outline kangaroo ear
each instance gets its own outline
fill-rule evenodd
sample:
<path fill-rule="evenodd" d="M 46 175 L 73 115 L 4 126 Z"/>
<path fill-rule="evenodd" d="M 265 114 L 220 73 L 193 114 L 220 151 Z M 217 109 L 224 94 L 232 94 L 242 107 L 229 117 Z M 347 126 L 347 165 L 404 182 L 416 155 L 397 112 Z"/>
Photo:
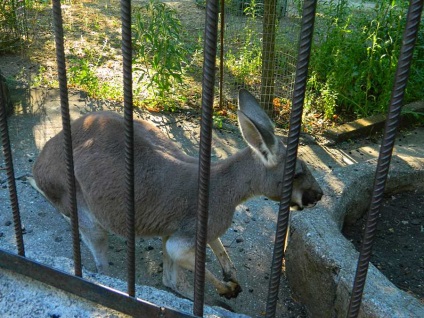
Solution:
<path fill-rule="evenodd" d="M 257 154 L 262 161 L 267 167 L 271 167 L 275 166 L 278 162 L 277 154 L 278 146 L 278 141 L 272 132 L 270 132 L 257 124 L 256 122 L 252 120 L 243 112 L 239 110 L 238 113 L 238 118 L 240 129 L 242 133 L 243 137 L 248 144 Z"/>
<path fill-rule="evenodd" d="M 241 111 L 252 120 L 259 126 L 263 127 L 263 129 L 274 135 L 274 126 L 272 122 L 266 113 L 259 104 L 255 97 L 251 93 L 244 89 L 239 90 L 238 109 Z"/>

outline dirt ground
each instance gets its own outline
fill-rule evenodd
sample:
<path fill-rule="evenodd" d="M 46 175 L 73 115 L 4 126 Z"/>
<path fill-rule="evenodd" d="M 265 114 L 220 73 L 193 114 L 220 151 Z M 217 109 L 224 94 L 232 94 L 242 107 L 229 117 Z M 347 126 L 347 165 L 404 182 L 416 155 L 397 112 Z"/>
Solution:
<path fill-rule="evenodd" d="M 418 190 L 399 194 L 385 198 L 379 216 L 376 237 L 373 247 L 373 253 L 370 261 L 392 282 L 399 288 L 413 295 L 424 303 L 424 193 L 419 188 Z M 346 226 L 343 230 L 344 235 L 351 241 L 359 251 L 362 240 L 362 233 L 365 226 L 365 217 L 358 220 L 354 225 Z"/>

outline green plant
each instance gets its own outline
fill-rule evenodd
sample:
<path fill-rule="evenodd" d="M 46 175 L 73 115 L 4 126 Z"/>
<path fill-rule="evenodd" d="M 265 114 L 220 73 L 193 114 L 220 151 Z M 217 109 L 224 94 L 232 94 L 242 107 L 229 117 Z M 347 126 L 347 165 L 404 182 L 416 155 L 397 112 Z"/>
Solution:
<path fill-rule="evenodd" d="M 216 113 L 214 113 L 213 118 L 213 126 L 218 129 L 222 129 L 223 128 L 224 118 L 223 116 Z"/>
<path fill-rule="evenodd" d="M 264 6 L 263 1 L 259 0 L 250 0 L 250 2 L 248 1 L 243 2 L 244 9 L 243 10 L 246 16 L 251 16 L 249 17 L 255 18 L 258 16 L 263 15 L 264 11 Z"/>
<path fill-rule="evenodd" d="M 89 96 L 97 98 L 118 100 L 122 99 L 122 87 L 116 83 L 103 81 L 97 76 L 96 69 L 102 65 L 103 53 L 107 45 L 107 41 L 104 42 L 101 53 L 96 50 L 91 50 L 87 48 L 78 54 L 71 48 L 71 54 L 68 58 L 69 67 L 68 72 L 68 78 L 69 84 L 86 91 Z"/>
<path fill-rule="evenodd" d="M 313 109 L 315 112 L 319 112 L 324 114 L 326 118 L 330 118 L 334 115 L 334 111 L 337 107 L 337 93 L 332 90 L 327 83 L 323 83 L 318 81 L 315 73 L 308 78 L 307 86 L 309 91 L 305 99 L 305 108 L 309 110 L 309 109 Z"/>
<path fill-rule="evenodd" d="M 31 86 L 36 87 L 42 86 L 42 85 L 46 84 L 45 81 L 45 77 L 46 69 L 47 68 L 42 65 L 40 65 L 36 74 L 32 79 L 31 84 Z"/>
<path fill-rule="evenodd" d="M 325 26 L 323 34 L 318 40 L 312 51 L 307 96 L 309 106 L 321 108 L 328 119 L 342 110 L 356 115 L 358 117 L 364 117 L 376 113 L 383 113 L 387 111 L 405 23 L 405 15 L 406 5 L 405 1 L 399 0 L 384 1 L 380 0 L 373 9 L 362 7 L 358 9 L 347 6 L 346 1 L 341 5 L 335 1 L 329 1 L 323 12 Z M 411 73 L 418 72 L 422 77 L 415 76 L 408 88 L 423 86 L 423 71 L 416 66 L 421 63 L 416 61 Z M 423 95 L 421 88 L 420 93 L 422 99 Z M 422 83 L 417 86 L 417 80 Z M 418 92 L 414 89 L 414 94 Z"/>
<path fill-rule="evenodd" d="M 188 51 L 183 41 L 182 26 L 175 11 L 165 4 L 154 0 L 149 0 L 151 1 L 135 13 L 133 26 L 134 36 L 134 48 L 135 52 L 134 59 L 134 70 L 139 72 L 138 83 L 145 87 L 154 97 L 154 102 L 162 105 L 167 110 L 173 110 L 177 107 L 171 100 L 170 96 L 177 85 L 182 83 L 183 69 L 184 61 L 187 59 Z"/>
<path fill-rule="evenodd" d="M 69 69 L 69 83 L 74 84 L 79 86 L 88 92 L 90 96 L 96 95 L 99 85 L 99 81 L 93 69 L 93 67 L 87 59 L 83 58 L 78 58 L 76 59 L 71 59 L 71 65 L 72 65 Z"/>
<path fill-rule="evenodd" d="M 0 52 L 10 52 L 15 50 L 22 45 L 24 40 L 27 35 L 27 27 L 26 22 L 25 7 L 23 3 L 17 0 L 2 0 L 0 3 Z"/>
<path fill-rule="evenodd" d="M 48 0 L 25 0 L 25 5 L 27 8 L 31 8 L 35 6 L 36 5 L 40 4 L 43 5 L 48 4 L 52 1 Z"/>
<path fill-rule="evenodd" d="M 252 25 L 253 23 L 247 23 L 243 30 L 235 41 L 240 42 L 240 47 L 229 50 L 225 55 L 224 62 L 226 67 L 235 78 L 237 83 L 243 83 L 249 85 L 258 84 L 260 81 L 262 62 L 262 47 L 261 36 Z M 256 17 L 252 16 L 248 19 L 253 21 Z"/>

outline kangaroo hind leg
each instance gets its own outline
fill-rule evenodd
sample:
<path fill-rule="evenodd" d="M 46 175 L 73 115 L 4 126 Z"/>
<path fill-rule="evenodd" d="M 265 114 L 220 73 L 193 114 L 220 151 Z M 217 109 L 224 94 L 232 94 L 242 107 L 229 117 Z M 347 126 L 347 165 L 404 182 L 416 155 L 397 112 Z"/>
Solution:
<path fill-rule="evenodd" d="M 90 251 L 94 258 L 97 270 L 100 273 L 107 273 L 109 268 L 109 263 L 107 258 L 108 244 L 108 233 L 99 223 L 91 213 L 85 205 L 78 204 L 79 228 L 80 233 L 83 241 Z"/>
<path fill-rule="evenodd" d="M 230 281 L 237 283 L 236 270 L 236 269 L 220 239 L 221 238 L 218 238 L 208 244 L 216 256 L 222 268 L 224 279 L 226 282 Z"/>
<path fill-rule="evenodd" d="M 173 277 L 175 283 L 173 286 L 169 286 L 185 296 L 190 295 L 193 297 L 193 290 L 191 285 L 189 291 L 180 289 L 181 287 L 188 288 L 187 284 L 181 285 L 180 281 L 184 281 L 185 276 L 181 276 L 180 271 L 183 269 L 194 272 L 195 266 L 195 259 L 194 242 L 188 238 L 177 236 L 171 236 L 164 244 L 166 251 L 166 257 L 169 257 L 168 264 L 173 264 L 172 268 L 167 268 L 166 270 L 170 270 L 171 272 L 165 273 L 165 261 L 164 262 L 164 275 L 167 275 L 167 279 Z M 206 268 L 205 275 L 206 280 L 213 284 L 220 296 L 224 296 L 228 299 L 237 297 L 242 290 L 237 282 L 229 281 L 225 282 L 220 280 Z"/>

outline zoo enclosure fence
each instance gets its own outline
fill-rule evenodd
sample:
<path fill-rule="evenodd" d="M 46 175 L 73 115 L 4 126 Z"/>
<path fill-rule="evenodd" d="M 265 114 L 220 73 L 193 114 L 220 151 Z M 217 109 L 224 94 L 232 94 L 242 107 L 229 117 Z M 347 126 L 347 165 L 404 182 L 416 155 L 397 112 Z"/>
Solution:
<path fill-rule="evenodd" d="M 11 253 L 0 249 L 0 267 L 9 269 L 106 306 L 134 316 L 161 317 L 189 317 L 192 315 L 148 303 L 135 297 L 135 264 L 133 146 L 133 130 L 131 56 L 131 0 L 121 0 L 123 66 L 124 80 L 124 116 L 126 123 L 125 135 L 126 141 L 125 154 L 126 160 L 128 232 L 127 238 L 128 246 L 128 289 L 127 294 L 105 288 L 87 281 L 82 276 L 75 192 L 67 83 L 64 54 L 63 32 L 60 0 L 53 0 L 53 8 L 57 59 L 61 98 L 62 119 L 65 141 L 68 189 L 72 195 L 70 205 L 74 253 L 74 275 L 66 274 L 25 258 L 25 251 L 14 172 L 11 148 L 8 131 L 4 90 L 0 89 L 0 126 L 16 240 L 17 254 Z M 411 0 L 409 8 L 403 42 L 391 97 L 390 106 L 376 170 L 372 199 L 368 215 L 347 317 L 357 317 L 360 306 L 374 238 L 376 230 L 377 218 L 382 200 L 397 129 L 399 124 L 401 108 L 423 7 L 423 0 Z M 285 170 L 283 176 L 283 190 L 279 210 L 266 311 L 266 317 L 275 317 L 285 240 L 288 224 L 289 207 L 299 138 L 307 74 L 317 0 L 305 0 L 304 4 L 292 104 Z M 208 1 L 206 9 L 202 102 L 202 119 L 200 149 L 198 216 L 194 302 L 193 316 L 203 316 L 204 280 L 208 194 L 211 148 L 212 107 L 214 99 L 215 67 L 217 48 L 218 22 L 218 1 Z"/>
<path fill-rule="evenodd" d="M 0 52 L 8 51 L 20 44 L 20 39 L 27 37 L 27 28 L 25 22 L 26 11 L 25 8 L 25 0 L 2 0 L 0 4 Z"/>

